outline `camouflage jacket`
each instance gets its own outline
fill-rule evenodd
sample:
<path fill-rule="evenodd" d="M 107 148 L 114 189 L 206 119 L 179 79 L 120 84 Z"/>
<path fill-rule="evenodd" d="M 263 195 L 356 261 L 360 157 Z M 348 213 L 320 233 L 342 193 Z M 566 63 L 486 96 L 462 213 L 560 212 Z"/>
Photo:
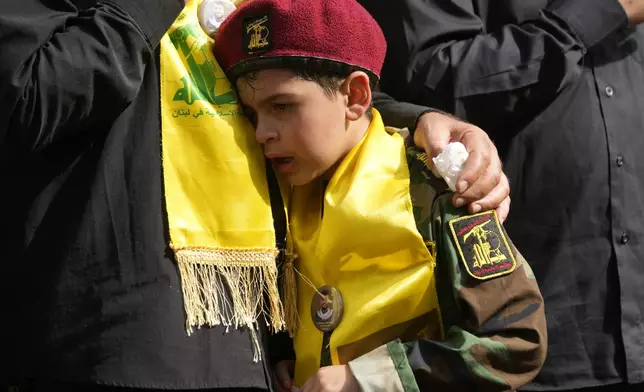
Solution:
<path fill-rule="evenodd" d="M 499 391 L 514 390 L 530 382 L 540 369 L 545 359 L 547 342 L 543 300 L 533 273 L 528 264 L 513 245 L 492 211 L 469 216 L 466 210 L 453 207 L 451 200 L 452 194 L 443 181 L 435 178 L 425 165 L 426 155 L 410 147 L 407 154 L 411 177 L 411 190 L 417 227 L 429 246 L 435 250 L 437 258 L 435 273 L 444 339 L 437 340 L 393 341 L 350 362 L 349 366 L 364 391 Z"/>

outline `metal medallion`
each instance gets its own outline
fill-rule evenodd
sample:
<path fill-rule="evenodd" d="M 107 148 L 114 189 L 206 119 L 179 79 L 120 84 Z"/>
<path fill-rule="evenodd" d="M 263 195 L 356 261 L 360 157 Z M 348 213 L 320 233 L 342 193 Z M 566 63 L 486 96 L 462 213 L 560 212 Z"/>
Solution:
<path fill-rule="evenodd" d="M 316 328 L 323 332 L 331 332 L 338 326 L 342 319 L 343 313 L 343 300 L 339 291 L 335 288 L 331 286 L 324 286 L 319 288 L 311 303 L 311 317 Z"/>
<path fill-rule="evenodd" d="M 199 7 L 198 12 L 198 16 L 199 22 L 203 30 L 213 39 L 217 30 L 223 22 L 236 8 L 234 4 L 229 0 L 204 0 Z"/>

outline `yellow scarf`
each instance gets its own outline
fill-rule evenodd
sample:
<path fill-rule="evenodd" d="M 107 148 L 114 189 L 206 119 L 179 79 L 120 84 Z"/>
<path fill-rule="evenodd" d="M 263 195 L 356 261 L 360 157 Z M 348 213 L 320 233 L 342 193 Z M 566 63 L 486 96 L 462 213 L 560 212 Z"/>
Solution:
<path fill-rule="evenodd" d="M 300 318 L 300 324 L 294 339 L 296 355 L 295 385 L 300 386 L 319 368 L 323 335 L 314 325 L 311 316 L 311 302 L 315 294 L 314 287 L 330 285 L 338 289 L 343 298 L 344 316 L 338 327 L 333 331 L 330 341 L 330 351 L 333 364 L 345 363 L 394 339 L 424 336 L 441 336 L 434 276 L 435 261 L 416 227 L 410 193 L 410 178 L 403 139 L 397 134 L 386 131 L 378 112 L 374 110 L 374 117 L 365 137 L 348 155 L 338 167 L 326 189 L 318 182 L 294 188 L 289 209 L 290 233 L 294 249 L 299 258 L 296 264 L 298 271 L 311 282 L 298 281 L 297 308 Z"/>
<path fill-rule="evenodd" d="M 195 327 L 220 325 L 249 328 L 253 334 L 257 360 L 259 352 L 254 324 L 265 311 L 272 330 L 284 329 L 283 312 L 277 289 L 276 245 L 262 150 L 254 137 L 254 130 L 242 112 L 229 82 L 212 54 L 212 41 L 200 27 L 196 12 L 202 0 L 189 2 L 161 42 L 161 112 L 164 182 L 171 246 L 177 260 L 181 278 L 188 333 Z"/>

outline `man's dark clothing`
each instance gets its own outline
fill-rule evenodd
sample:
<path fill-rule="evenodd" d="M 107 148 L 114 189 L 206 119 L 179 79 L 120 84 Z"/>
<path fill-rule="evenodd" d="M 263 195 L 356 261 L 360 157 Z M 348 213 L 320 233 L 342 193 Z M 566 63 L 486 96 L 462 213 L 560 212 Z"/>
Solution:
<path fill-rule="evenodd" d="M 583 388 L 579 389 L 571 390 L 571 392 L 639 392 L 644 390 L 644 383 L 636 384 L 621 383 L 619 384 L 614 384 L 606 385 L 595 387 Z"/>
<path fill-rule="evenodd" d="M 0 370 L 0 387 L 18 379 L 53 379 L 67 382 L 123 387 L 168 389 L 247 388 L 268 389 L 266 362 L 253 362 L 253 346 L 248 332 L 223 327 L 197 330 L 190 338 L 186 334 L 180 280 L 168 244 L 162 173 L 158 42 L 183 8 L 183 0 L 134 0 L 90 1 L 4 0 L 0 4 L 0 253 L 4 280 L 0 288 L 0 348 L 5 361 Z"/>
<path fill-rule="evenodd" d="M 0 392 L 92 392 L 159 392 L 166 391 L 166 389 L 133 388 L 113 386 L 97 385 L 79 384 L 46 380 L 28 380 L 10 386 L 6 388 L 0 386 Z M 200 391 L 235 392 L 262 392 L 264 389 L 248 388 L 232 388 L 221 389 L 199 389 L 173 390 L 173 392 L 196 392 Z"/>
<path fill-rule="evenodd" d="M 548 357 L 541 373 L 528 389 L 546 390 L 569 389 L 628 382 L 644 382 L 644 273 L 644 170 L 644 51 L 644 26 L 627 28 L 627 17 L 617 0 L 507 1 L 471 0 L 404 0 L 393 3 L 374 0 L 361 0 L 382 26 L 390 46 L 381 82 L 382 90 L 399 100 L 440 108 L 486 129 L 500 150 L 511 185 L 512 210 L 506 226 L 517 247 L 532 264 L 545 299 L 549 333 Z M 397 122 L 391 111 L 384 107 L 380 109 L 387 124 Z"/>

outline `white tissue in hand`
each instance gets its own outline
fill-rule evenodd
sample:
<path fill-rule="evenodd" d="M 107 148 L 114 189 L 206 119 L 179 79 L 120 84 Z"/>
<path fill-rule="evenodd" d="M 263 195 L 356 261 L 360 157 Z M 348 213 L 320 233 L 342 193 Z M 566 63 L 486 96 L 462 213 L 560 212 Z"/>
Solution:
<path fill-rule="evenodd" d="M 459 142 L 449 143 L 445 149 L 438 156 L 432 159 L 438 172 L 448 185 L 452 191 L 456 191 L 456 182 L 458 179 L 463 168 L 463 164 L 467 159 L 469 155 L 464 145 Z"/>

